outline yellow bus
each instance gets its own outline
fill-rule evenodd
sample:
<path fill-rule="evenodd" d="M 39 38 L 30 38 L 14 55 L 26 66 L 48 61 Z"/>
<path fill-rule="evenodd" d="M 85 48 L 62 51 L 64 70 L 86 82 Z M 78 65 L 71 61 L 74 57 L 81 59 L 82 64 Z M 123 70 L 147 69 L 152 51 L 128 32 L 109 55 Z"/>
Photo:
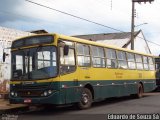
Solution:
<path fill-rule="evenodd" d="M 142 97 L 144 92 L 152 91 L 156 85 L 154 56 L 116 47 L 103 44 L 95 42 L 68 36 L 57 34 L 42 34 L 22 38 L 14 41 L 11 48 L 11 57 L 12 55 L 11 63 L 12 67 L 11 68 L 12 73 L 11 77 L 10 88 L 10 102 L 13 103 L 38 104 L 52 104 L 56 105 L 69 104 L 75 104 L 81 109 L 86 109 L 92 106 L 92 102 L 100 100 L 111 97 L 115 97 L 131 95 L 135 95 L 139 98 Z"/>

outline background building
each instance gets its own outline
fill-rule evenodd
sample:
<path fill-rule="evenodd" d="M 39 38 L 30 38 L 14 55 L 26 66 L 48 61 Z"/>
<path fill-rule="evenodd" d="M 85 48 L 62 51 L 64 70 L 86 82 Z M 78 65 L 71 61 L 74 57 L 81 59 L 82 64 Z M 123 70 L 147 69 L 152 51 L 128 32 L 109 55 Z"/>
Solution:
<path fill-rule="evenodd" d="M 97 34 L 81 35 L 77 35 L 73 37 L 76 37 L 86 39 L 93 41 L 99 42 L 101 43 L 105 43 L 105 44 L 117 46 L 123 48 L 131 49 L 131 33 L 129 32 L 124 32 L 120 33 L 109 33 Z M 141 30 L 134 33 L 135 38 L 134 41 L 134 50 L 144 53 L 151 54 L 151 52 L 146 40 L 145 39 L 143 32 Z"/>
<path fill-rule="evenodd" d="M 10 49 L 5 49 L 3 48 L 7 48 L 11 47 L 12 41 L 18 38 L 25 36 L 31 35 L 34 33 L 26 32 L 22 31 L 8 28 L 2 27 L 0 27 L 0 92 L 5 91 L 6 91 L 6 85 L 9 86 L 6 83 L 8 82 L 11 76 L 11 67 L 10 62 L 11 60 Z M 3 50 L 5 50 L 5 52 L 9 55 L 6 58 L 6 60 L 4 64 L 3 61 Z"/>

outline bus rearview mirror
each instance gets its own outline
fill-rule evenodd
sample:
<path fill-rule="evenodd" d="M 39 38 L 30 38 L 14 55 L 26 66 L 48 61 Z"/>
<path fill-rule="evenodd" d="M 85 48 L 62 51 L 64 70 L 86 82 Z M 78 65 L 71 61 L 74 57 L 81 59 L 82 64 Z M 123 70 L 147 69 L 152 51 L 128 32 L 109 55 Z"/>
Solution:
<path fill-rule="evenodd" d="M 63 50 L 64 55 L 68 55 L 69 50 L 69 46 L 67 45 L 64 46 L 64 52 Z"/>
<path fill-rule="evenodd" d="M 6 57 L 6 53 L 4 51 L 3 53 L 3 62 L 5 62 Z"/>

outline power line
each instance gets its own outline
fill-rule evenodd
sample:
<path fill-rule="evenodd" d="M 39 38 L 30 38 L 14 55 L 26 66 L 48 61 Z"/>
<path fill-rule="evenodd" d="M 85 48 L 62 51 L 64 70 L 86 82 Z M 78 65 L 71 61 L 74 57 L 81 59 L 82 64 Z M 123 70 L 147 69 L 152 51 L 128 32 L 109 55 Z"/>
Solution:
<path fill-rule="evenodd" d="M 5 14 L 12 15 L 13 17 L 13 15 L 18 17 L 27 18 L 32 18 L 36 20 L 44 21 L 52 23 L 55 23 L 53 21 L 45 20 L 38 17 L 32 17 L 19 14 L 15 13 L 16 12 L 12 12 L 1 10 L 0 9 L 0 13 Z"/>
<path fill-rule="evenodd" d="M 104 25 L 100 23 L 95 22 L 81 17 L 68 13 L 63 11 L 52 8 L 38 3 L 28 0 L 24 0 L 26 1 L 39 6 L 50 9 L 50 10 L 57 11 L 58 12 L 72 17 L 86 21 L 94 24 L 108 28 L 116 31 L 124 33 L 123 32 L 125 31 L 119 30 L 118 29 L 105 25 Z M 155 43 L 145 39 L 138 36 L 137 37 L 139 38 L 147 41 L 153 44 L 160 46 L 160 44 Z"/>
<path fill-rule="evenodd" d="M 0 14 L 6 14 L 7 16 L 11 15 L 15 17 L 16 16 L 17 17 L 24 18 L 31 19 L 31 18 L 37 21 L 37 20 L 47 22 L 51 24 L 55 24 L 58 22 L 54 22 L 49 20 L 45 20 L 38 17 L 32 17 L 19 14 L 12 12 L 1 10 L 0 9 Z M 34 23 L 35 26 L 38 27 L 43 27 L 45 26 L 40 26 L 44 24 L 39 25 L 39 23 L 37 24 Z"/>
<path fill-rule="evenodd" d="M 159 46 L 160 46 L 160 44 L 158 44 L 154 42 L 147 40 L 146 41 L 156 45 Z"/>
<path fill-rule="evenodd" d="M 69 13 L 56 9 L 43 5 L 29 0 L 24 0 L 26 1 L 39 6 L 50 9 L 51 10 L 56 11 L 60 13 L 65 14 L 72 17 L 80 19 L 84 21 L 86 21 L 94 24 L 108 28 L 116 31 L 123 32 L 123 31 L 117 29 L 106 25 L 104 25 L 100 23 L 89 20 L 75 15 Z"/>
<path fill-rule="evenodd" d="M 15 13 L 6 11 L 0 10 L 0 14 L 5 14 L 14 16 L 13 15 L 15 16 L 13 17 L 17 16 L 18 17 L 28 18 L 32 18 L 34 17 L 30 17 L 22 15 Z M 37 27 L 42 27 L 43 29 L 43 26 L 38 24 L 34 24 L 36 23 L 33 24 Z M 36 18 L 34 19 L 40 20 L 42 19 Z"/>
<path fill-rule="evenodd" d="M 45 20 L 38 17 L 33 16 L 35 17 L 31 16 L 33 17 L 29 16 L 27 16 L 16 13 L 7 11 L 6 10 L 4 11 L 5 10 L 0 10 L 0 14 L 12 15 L 13 16 L 14 14 L 14 18 L 16 16 L 22 18 L 28 18 L 26 19 L 30 18 L 31 19 L 32 18 L 36 20 L 42 21 L 52 24 L 57 24 L 57 22 L 54 22 L 49 20 Z M 37 24 L 34 23 L 35 26 L 38 27 L 45 27 L 40 25 L 44 25 L 42 24 L 39 25 L 39 23 Z M 72 27 L 80 28 L 80 26 L 75 26 L 73 25 Z M 63 25 L 66 25 L 62 23 L 61 25 L 65 26 Z M 71 26 L 70 24 L 69 26 Z M 33 23 L 32 22 L 32 24 L 33 24 Z"/>
<path fill-rule="evenodd" d="M 6 11 L 0 11 L 2 13 L 10 14 L 14 14 L 14 15 L 23 17 L 32 18 L 27 16 L 26 16 L 14 13 L 13 13 Z M 137 36 L 139 38 L 147 41 L 148 42 L 149 42 L 158 46 L 160 46 L 160 45 L 154 42 L 148 40 L 141 37 Z M 124 34 L 124 31 L 118 30 L 119 31 L 123 32 Z M 50 21 L 46 20 L 49 22 L 52 22 Z M 105 26 L 104 24 L 103 28 Z M 37 18 L 36 17 L 36 19 L 37 19 Z M 42 27 L 42 26 L 41 25 L 41 27 Z"/>
<path fill-rule="evenodd" d="M 158 46 L 160 46 L 160 44 L 158 44 L 154 42 L 148 40 L 141 37 L 137 36 L 139 38 L 147 41 L 148 42 L 149 42 Z"/>

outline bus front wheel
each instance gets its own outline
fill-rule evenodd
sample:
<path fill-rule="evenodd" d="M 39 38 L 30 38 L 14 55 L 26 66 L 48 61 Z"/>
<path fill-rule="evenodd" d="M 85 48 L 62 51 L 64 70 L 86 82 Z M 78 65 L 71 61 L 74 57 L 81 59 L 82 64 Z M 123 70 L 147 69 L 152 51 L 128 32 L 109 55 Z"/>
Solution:
<path fill-rule="evenodd" d="M 78 104 L 78 108 L 81 109 L 86 109 L 91 107 L 92 103 L 92 95 L 91 91 L 87 88 L 83 88 L 81 96 L 81 99 L 79 103 Z"/>

